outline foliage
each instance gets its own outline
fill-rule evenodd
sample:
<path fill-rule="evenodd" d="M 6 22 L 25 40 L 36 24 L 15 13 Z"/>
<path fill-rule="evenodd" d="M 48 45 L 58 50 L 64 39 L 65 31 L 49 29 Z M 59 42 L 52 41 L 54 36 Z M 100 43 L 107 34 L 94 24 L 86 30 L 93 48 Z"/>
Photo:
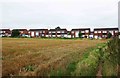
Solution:
<path fill-rule="evenodd" d="M 107 38 L 111 38 L 112 36 L 113 35 L 109 32 L 107 35 Z"/>
<path fill-rule="evenodd" d="M 113 62 L 116 62 L 120 64 L 120 60 L 119 62 L 120 56 L 119 58 L 120 50 L 120 40 L 117 38 L 113 38 L 115 39 L 111 40 L 107 43 L 108 47 L 108 51 L 107 49 L 108 53 L 108 57 L 109 55 L 108 59 Z"/>
<path fill-rule="evenodd" d="M 12 37 L 19 37 L 20 33 L 19 30 L 12 30 L 11 38 Z"/>
<path fill-rule="evenodd" d="M 106 45 L 103 49 L 104 54 L 103 57 L 103 61 L 104 61 L 103 65 L 103 69 L 102 73 L 103 71 L 103 76 L 117 76 L 117 73 L 119 69 L 116 69 L 119 67 L 116 67 L 120 65 L 120 60 L 119 62 L 120 56 L 119 58 L 120 54 L 120 40 L 117 38 L 113 38 L 115 39 L 109 40 L 106 44 Z"/>
<path fill-rule="evenodd" d="M 82 38 L 82 33 L 80 31 L 78 34 L 79 38 Z"/>
<path fill-rule="evenodd" d="M 101 56 L 102 56 L 102 53 L 101 48 L 103 47 L 99 47 L 95 49 L 94 49 L 86 54 L 82 56 L 86 57 L 85 58 L 78 62 L 76 69 L 77 68 L 75 71 L 74 75 L 77 76 L 96 76 L 97 68 L 99 64 Z M 102 44 L 101 46 L 103 46 Z"/>

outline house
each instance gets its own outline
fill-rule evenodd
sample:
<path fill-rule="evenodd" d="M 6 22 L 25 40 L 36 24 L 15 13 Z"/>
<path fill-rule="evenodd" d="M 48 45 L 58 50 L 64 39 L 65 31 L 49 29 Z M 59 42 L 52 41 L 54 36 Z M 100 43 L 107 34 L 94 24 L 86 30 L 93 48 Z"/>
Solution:
<path fill-rule="evenodd" d="M 30 37 L 48 37 L 48 29 L 30 29 L 29 31 Z"/>
<path fill-rule="evenodd" d="M 11 30 L 9 29 L 0 29 L 0 37 L 10 37 L 11 35 Z"/>
<path fill-rule="evenodd" d="M 79 37 L 79 33 L 81 33 L 83 38 L 89 38 L 90 32 L 90 28 L 80 28 L 78 29 L 73 29 L 71 30 L 71 34 L 72 38 L 78 38 Z"/>
<path fill-rule="evenodd" d="M 60 38 L 67 37 L 67 29 L 62 29 L 59 27 L 58 27 L 54 29 L 50 29 L 49 32 L 49 37 L 54 37 L 58 38 L 59 37 Z"/>
<path fill-rule="evenodd" d="M 20 32 L 20 36 L 23 37 L 29 37 L 29 34 L 27 29 L 14 29 L 11 31 L 18 30 Z"/>
<path fill-rule="evenodd" d="M 114 37 L 118 36 L 118 32 L 119 32 L 118 28 L 95 28 L 94 31 L 94 38 L 96 39 L 100 38 L 99 39 L 103 38 L 107 38 L 108 37 L 108 33 L 111 33 L 112 35 L 112 37 Z"/>

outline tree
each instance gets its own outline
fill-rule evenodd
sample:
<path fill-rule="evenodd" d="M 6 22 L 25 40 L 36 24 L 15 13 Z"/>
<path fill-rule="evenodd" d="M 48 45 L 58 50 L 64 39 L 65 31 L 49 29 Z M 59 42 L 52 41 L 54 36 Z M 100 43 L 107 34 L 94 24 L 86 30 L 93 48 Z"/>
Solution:
<path fill-rule="evenodd" d="M 78 35 L 80 39 L 81 37 L 82 39 L 82 33 L 80 31 Z"/>
<path fill-rule="evenodd" d="M 109 32 L 107 35 L 107 38 L 111 38 L 112 36 L 113 35 Z"/>
<path fill-rule="evenodd" d="M 19 37 L 20 33 L 19 30 L 12 30 L 11 38 L 12 37 Z"/>

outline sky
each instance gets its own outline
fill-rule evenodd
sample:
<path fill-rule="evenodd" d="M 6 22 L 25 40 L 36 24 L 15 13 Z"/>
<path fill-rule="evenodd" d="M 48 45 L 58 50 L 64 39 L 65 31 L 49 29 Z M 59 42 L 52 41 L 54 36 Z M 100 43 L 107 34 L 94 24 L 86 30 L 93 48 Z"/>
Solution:
<path fill-rule="evenodd" d="M 120 0 L 0 0 L 0 28 L 5 28 L 14 29 L 18 28 L 20 29 L 24 28 L 29 29 L 37 28 L 35 29 L 45 28 L 50 29 L 54 28 L 58 26 L 62 28 L 66 28 L 69 30 L 71 30 L 73 28 L 92 28 L 90 29 L 97 28 L 103 28 L 118 27 L 118 3 Z"/>

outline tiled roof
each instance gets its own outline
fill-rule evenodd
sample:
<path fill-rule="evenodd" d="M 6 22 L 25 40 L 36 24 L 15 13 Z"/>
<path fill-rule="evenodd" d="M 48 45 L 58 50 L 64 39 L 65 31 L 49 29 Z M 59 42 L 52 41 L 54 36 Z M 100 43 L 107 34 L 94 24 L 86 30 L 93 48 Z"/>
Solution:
<path fill-rule="evenodd" d="M 0 29 L 0 31 L 10 31 L 10 29 Z"/>
<path fill-rule="evenodd" d="M 90 30 L 90 28 L 79 28 L 77 29 L 73 29 L 70 31 L 75 31 L 86 30 Z"/>
<path fill-rule="evenodd" d="M 12 29 L 14 30 L 23 31 L 27 31 L 27 29 Z"/>
<path fill-rule="evenodd" d="M 97 30 L 120 30 L 117 28 L 95 28 L 94 31 Z"/>
<path fill-rule="evenodd" d="M 67 31 L 67 29 L 51 29 L 48 31 Z"/>
<path fill-rule="evenodd" d="M 48 29 L 31 29 L 28 31 L 48 31 Z"/>

